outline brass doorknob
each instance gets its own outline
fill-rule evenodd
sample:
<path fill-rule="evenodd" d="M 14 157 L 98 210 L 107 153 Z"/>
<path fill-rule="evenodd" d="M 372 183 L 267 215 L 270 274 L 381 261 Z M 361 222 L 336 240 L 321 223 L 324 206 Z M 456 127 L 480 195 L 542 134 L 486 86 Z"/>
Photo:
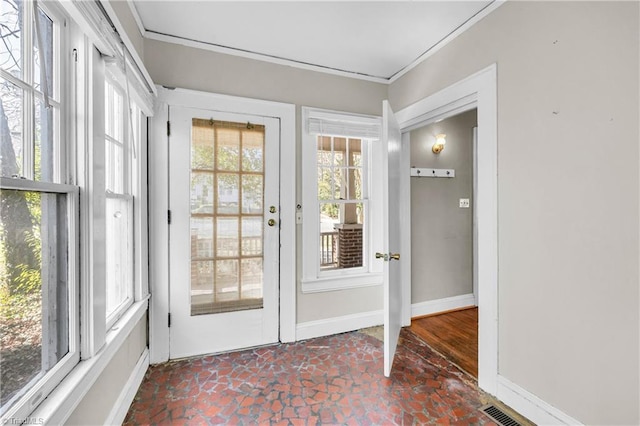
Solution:
<path fill-rule="evenodd" d="M 270 206 L 269 211 L 271 213 L 276 213 L 277 210 L 275 206 Z"/>
<path fill-rule="evenodd" d="M 391 253 L 389 256 L 389 258 L 395 260 L 399 260 L 400 258 L 400 254 L 398 253 Z"/>
<path fill-rule="evenodd" d="M 267 223 L 268 223 L 269 226 L 273 227 L 275 225 L 276 221 L 273 219 L 269 219 Z"/>
<path fill-rule="evenodd" d="M 385 261 L 389 260 L 388 259 L 388 255 L 386 253 L 382 253 L 376 252 L 375 254 L 375 258 L 378 259 L 383 259 Z"/>

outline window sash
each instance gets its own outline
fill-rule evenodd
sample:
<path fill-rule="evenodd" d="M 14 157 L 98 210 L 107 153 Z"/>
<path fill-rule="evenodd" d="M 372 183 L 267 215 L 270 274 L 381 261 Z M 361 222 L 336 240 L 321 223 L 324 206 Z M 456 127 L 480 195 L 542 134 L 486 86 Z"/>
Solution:
<path fill-rule="evenodd" d="M 67 233 L 66 237 L 67 263 L 66 275 L 67 279 L 68 333 L 68 352 L 47 372 L 39 374 L 29 383 L 10 401 L 13 405 L 5 404 L 6 408 L 1 413 L 2 419 L 17 418 L 26 418 L 33 410 L 63 379 L 74 367 L 80 360 L 79 349 L 80 338 L 79 331 L 79 300 L 77 275 L 78 267 L 78 260 L 79 200 L 79 188 L 75 186 L 60 184 L 8 178 L 0 178 L 0 189 L 5 190 L 12 190 L 50 194 L 66 194 Z"/>

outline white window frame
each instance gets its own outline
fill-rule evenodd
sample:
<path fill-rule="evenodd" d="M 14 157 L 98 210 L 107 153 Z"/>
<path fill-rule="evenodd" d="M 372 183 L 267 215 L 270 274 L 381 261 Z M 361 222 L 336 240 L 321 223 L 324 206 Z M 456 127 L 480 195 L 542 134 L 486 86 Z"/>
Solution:
<path fill-rule="evenodd" d="M 381 147 L 379 140 L 380 128 L 380 117 L 303 107 L 302 112 L 303 127 L 302 138 L 302 211 L 303 215 L 302 232 L 302 293 L 330 291 L 369 286 L 381 285 L 383 281 L 381 262 L 374 262 L 374 248 L 381 244 L 382 217 L 381 181 L 374 171 Z M 322 201 L 318 200 L 317 153 L 317 135 L 344 137 L 361 139 L 363 144 L 363 164 L 367 164 L 367 170 L 363 174 L 363 185 L 369 189 L 368 200 L 362 200 L 365 205 L 365 218 L 363 226 L 363 266 L 355 268 L 321 270 L 319 262 L 320 232 L 319 207 Z"/>
<path fill-rule="evenodd" d="M 74 141 L 69 136 L 67 121 L 72 109 L 67 101 L 69 97 L 68 65 L 64 54 L 67 50 L 68 40 L 67 16 L 56 2 L 39 2 L 38 5 L 53 21 L 54 50 L 53 55 L 53 69 L 46 70 L 53 73 L 52 91 L 49 95 L 49 101 L 54 109 L 55 132 L 53 136 L 53 165 L 52 182 L 34 181 L 34 171 L 35 139 L 33 115 L 34 98 L 44 101 L 44 95 L 28 82 L 35 82 L 32 64 L 23 62 L 24 81 L 16 78 L 4 70 L 0 70 L 0 76 L 25 91 L 23 105 L 31 105 L 23 109 L 23 157 L 22 174 L 24 178 L 0 177 L 0 185 L 1 189 L 46 193 L 65 194 L 67 198 L 67 250 L 68 262 L 67 266 L 68 288 L 68 352 L 47 372 L 36 376 L 25 391 L 16 395 L 15 403 L 1 415 L 0 422 L 4 424 L 13 422 L 17 419 L 26 419 L 41 402 L 47 398 L 64 379 L 78 364 L 80 360 L 79 261 L 79 187 L 65 183 L 74 181 L 74 169 L 67 164 L 67 153 L 74 150 Z M 33 3 L 24 1 L 23 15 L 23 58 L 33 58 L 33 36 L 34 28 Z"/>

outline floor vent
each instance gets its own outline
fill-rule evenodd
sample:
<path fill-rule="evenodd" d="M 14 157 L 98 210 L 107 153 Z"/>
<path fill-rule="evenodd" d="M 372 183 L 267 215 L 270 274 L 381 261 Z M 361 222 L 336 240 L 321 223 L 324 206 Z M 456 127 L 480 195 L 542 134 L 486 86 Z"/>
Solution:
<path fill-rule="evenodd" d="M 502 426 L 523 426 L 507 414 L 498 408 L 494 405 L 488 405 L 479 409 L 482 411 L 492 419 Z"/>

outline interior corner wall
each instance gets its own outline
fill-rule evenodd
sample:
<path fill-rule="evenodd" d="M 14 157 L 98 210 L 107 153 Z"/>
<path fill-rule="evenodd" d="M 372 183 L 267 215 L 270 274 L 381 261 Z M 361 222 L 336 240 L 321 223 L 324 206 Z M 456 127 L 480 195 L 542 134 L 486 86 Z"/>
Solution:
<path fill-rule="evenodd" d="M 144 52 L 145 65 L 155 83 L 161 85 L 243 97 L 296 104 L 297 171 L 297 199 L 301 201 L 301 105 L 362 114 L 380 115 L 382 102 L 387 96 L 387 85 L 333 75 L 229 55 L 191 47 L 149 39 L 145 39 Z M 382 310 L 382 290 L 381 286 L 308 294 L 300 292 L 302 242 L 301 237 L 301 225 L 297 225 L 297 237 L 297 323 L 316 321 L 366 312 Z"/>
<path fill-rule="evenodd" d="M 147 319 L 146 314 L 140 320 L 101 374 L 64 424 L 69 425 L 98 425 L 107 424 L 110 414 L 115 407 L 122 392 L 127 390 L 127 384 L 134 371 L 139 360 L 147 346 Z"/>
<path fill-rule="evenodd" d="M 473 187 L 473 129 L 478 123 L 475 109 L 411 131 L 410 136 L 410 163 L 412 167 L 427 168 L 454 169 L 455 177 L 445 178 L 411 177 L 411 303 L 414 304 L 465 295 L 473 294 L 473 210 L 474 206 Z M 440 154 L 434 154 L 432 150 L 436 134 L 446 134 L 446 147 Z M 459 201 L 462 197 L 470 200 L 470 208 L 459 208 Z"/>
<path fill-rule="evenodd" d="M 588 424 L 639 424 L 640 377 L 639 364 L 639 268 L 639 2 L 531 2 L 509 1 L 389 86 L 389 98 L 395 110 L 401 109 L 496 62 L 497 68 L 498 140 L 498 201 L 499 375 L 579 421 Z"/>

